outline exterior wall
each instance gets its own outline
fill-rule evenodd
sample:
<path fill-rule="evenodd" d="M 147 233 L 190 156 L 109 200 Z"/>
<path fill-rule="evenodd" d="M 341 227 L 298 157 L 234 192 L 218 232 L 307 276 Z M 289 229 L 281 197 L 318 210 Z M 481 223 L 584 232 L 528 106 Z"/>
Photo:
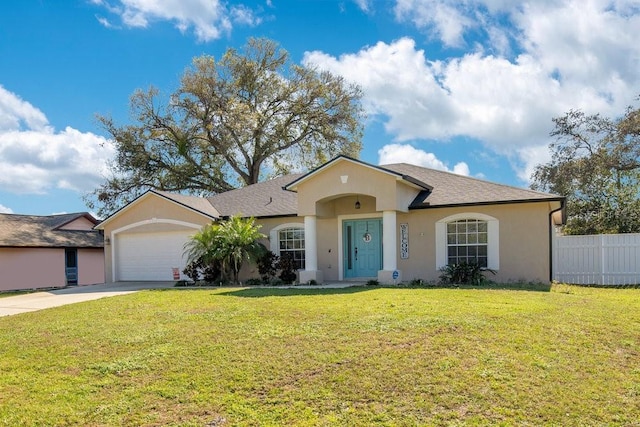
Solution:
<path fill-rule="evenodd" d="M 65 230 L 80 230 L 87 231 L 92 230 L 95 224 L 86 218 L 84 217 L 80 217 L 61 227 L 58 229 Z"/>
<path fill-rule="evenodd" d="M 282 224 L 291 223 L 300 224 L 300 227 L 304 227 L 303 217 L 280 217 L 278 218 L 257 218 L 256 224 L 261 225 L 260 232 L 266 236 L 265 238 L 259 241 L 268 249 L 270 248 L 270 238 L 269 238 L 271 230 Z M 260 276 L 258 269 L 256 265 L 245 262 L 240 272 L 239 277 L 240 281 L 244 281 L 250 278 L 259 278 Z"/>
<path fill-rule="evenodd" d="M 0 248 L 0 290 L 10 290 L 29 289 L 49 287 L 62 287 L 66 285 L 65 270 L 65 250 L 61 248 Z"/>
<path fill-rule="evenodd" d="M 167 223 L 162 220 L 170 220 L 195 224 L 202 226 L 211 222 L 210 218 L 153 194 L 149 193 L 147 196 L 130 205 L 104 225 L 105 244 L 104 248 L 105 260 L 105 276 L 106 282 L 113 282 L 113 256 L 115 237 L 113 233 L 134 224 L 140 224 L 136 227 L 127 229 L 126 232 L 144 232 L 180 230 L 185 228 L 177 225 Z"/>
<path fill-rule="evenodd" d="M 77 252 L 78 278 L 78 285 L 88 285 L 101 283 L 105 283 L 105 257 L 103 249 L 78 248 Z"/>
<path fill-rule="evenodd" d="M 418 191 L 397 180 L 397 177 L 366 166 L 347 161 L 343 161 L 335 164 L 325 170 L 318 172 L 313 178 L 301 183 L 298 187 L 298 214 L 301 216 L 318 214 L 323 215 L 323 211 L 317 212 L 316 201 L 331 200 L 342 195 L 353 195 L 353 202 L 357 193 L 361 199 L 363 195 L 375 197 L 375 209 L 379 211 L 388 210 L 395 210 L 406 211 L 408 205 L 416 195 Z M 343 177 L 349 177 L 344 183 Z"/>
<path fill-rule="evenodd" d="M 495 217 L 499 222 L 499 258 L 500 268 L 495 276 L 488 274 L 489 279 L 499 282 L 522 281 L 549 282 L 549 205 L 545 202 L 502 205 L 415 210 L 408 214 L 399 214 L 397 219 L 398 227 L 402 223 L 407 223 L 409 227 L 409 259 L 398 259 L 398 269 L 402 271 L 403 279 L 407 281 L 417 278 L 429 281 L 438 281 L 439 273 L 436 264 L 435 222 L 451 215 L 463 213 L 479 213 Z"/>

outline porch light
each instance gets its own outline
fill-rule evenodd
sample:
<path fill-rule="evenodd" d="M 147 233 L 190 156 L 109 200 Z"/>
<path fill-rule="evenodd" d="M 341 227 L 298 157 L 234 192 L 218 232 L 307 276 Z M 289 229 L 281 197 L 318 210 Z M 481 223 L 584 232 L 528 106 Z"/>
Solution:
<path fill-rule="evenodd" d="M 359 201 L 358 196 L 356 196 L 355 209 L 360 209 L 361 205 Z"/>

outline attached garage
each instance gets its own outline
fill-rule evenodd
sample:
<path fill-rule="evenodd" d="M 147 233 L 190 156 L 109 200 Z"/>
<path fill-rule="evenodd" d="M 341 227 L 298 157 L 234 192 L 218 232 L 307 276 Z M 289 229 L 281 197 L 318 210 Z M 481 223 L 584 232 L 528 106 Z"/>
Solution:
<path fill-rule="evenodd" d="M 177 280 L 174 274 L 174 268 L 178 271 L 180 279 L 188 279 L 182 272 L 186 266 L 186 257 L 183 256 L 185 243 L 203 226 L 219 219 L 220 215 L 207 200 L 198 197 L 178 195 L 155 191 L 149 191 L 95 227 L 99 230 L 104 230 L 106 273 L 106 282 L 129 281 L 172 281 Z"/>
<path fill-rule="evenodd" d="M 184 246 L 188 239 L 196 230 L 183 230 L 148 233 L 121 233 L 116 235 L 115 242 L 117 248 L 116 253 L 116 281 L 167 281 L 174 280 L 173 269 L 177 268 L 181 275 L 186 265 L 186 260 L 183 256 Z"/>

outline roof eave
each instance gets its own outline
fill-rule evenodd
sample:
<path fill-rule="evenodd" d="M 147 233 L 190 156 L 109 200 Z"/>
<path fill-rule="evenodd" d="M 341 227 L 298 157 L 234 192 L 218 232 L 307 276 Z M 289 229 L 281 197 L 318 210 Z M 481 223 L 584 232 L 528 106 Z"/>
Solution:
<path fill-rule="evenodd" d="M 113 218 L 121 213 L 126 210 L 139 203 L 143 198 L 150 197 L 147 195 L 152 194 L 165 200 L 169 201 L 213 220 L 220 218 L 207 213 L 200 210 L 187 205 L 176 200 L 166 196 L 152 189 L 151 189 L 139 196 L 131 202 L 122 207 L 116 211 L 94 227 L 95 230 L 103 230 L 106 223 L 110 222 Z M 212 206 L 212 208 L 216 208 Z"/>
<path fill-rule="evenodd" d="M 409 210 L 431 209 L 440 208 L 462 207 L 475 206 L 500 205 L 511 204 L 536 203 L 546 203 L 554 201 L 558 201 L 564 204 L 564 197 L 560 197 L 556 198 L 549 198 L 527 199 L 504 200 L 494 201 L 475 202 L 463 203 L 458 203 L 444 204 L 432 205 L 428 203 L 413 203 L 409 206 Z"/>

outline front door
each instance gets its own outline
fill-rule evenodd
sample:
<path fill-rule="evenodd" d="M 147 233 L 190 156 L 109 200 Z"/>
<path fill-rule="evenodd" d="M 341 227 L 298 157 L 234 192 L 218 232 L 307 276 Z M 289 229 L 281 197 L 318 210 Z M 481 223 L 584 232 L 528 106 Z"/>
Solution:
<path fill-rule="evenodd" d="M 354 278 L 377 277 L 378 272 L 382 267 L 382 224 L 381 219 L 371 219 L 351 220 L 343 222 L 343 231 L 344 279 Z"/>

